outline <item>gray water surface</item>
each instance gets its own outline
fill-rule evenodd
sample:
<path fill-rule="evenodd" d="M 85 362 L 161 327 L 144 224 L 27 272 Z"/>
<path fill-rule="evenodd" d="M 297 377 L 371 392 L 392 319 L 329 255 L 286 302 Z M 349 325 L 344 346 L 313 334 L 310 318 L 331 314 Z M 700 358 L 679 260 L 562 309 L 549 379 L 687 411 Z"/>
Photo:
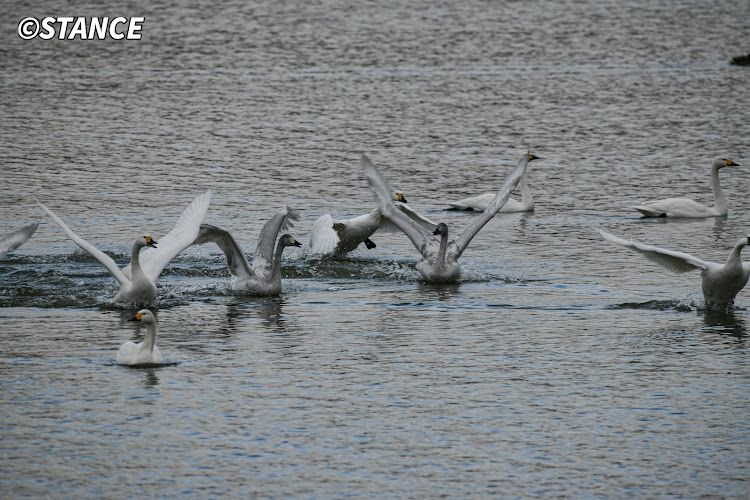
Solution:
<path fill-rule="evenodd" d="M 0 261 L 0 491 L 4 497 L 467 497 L 748 497 L 749 491 L 750 408 L 749 291 L 742 291 L 731 311 L 705 310 L 698 273 L 676 275 L 601 239 L 594 228 L 723 263 L 737 240 L 750 234 L 748 69 L 727 64 L 733 56 L 749 52 L 750 8 L 746 2 L 376 2 L 153 2 L 135 8 L 111 2 L 74 6 L 66 2 L 6 4 L 0 47 L 0 235 L 37 220 L 40 229 L 25 245 Z M 418 253 L 404 234 L 375 234 L 375 250 L 360 248 L 342 260 L 320 259 L 304 247 L 285 251 L 281 297 L 262 298 L 233 295 L 225 260 L 214 246 L 193 247 L 173 260 L 158 281 L 159 345 L 168 365 L 131 369 L 114 364 L 117 348 L 127 340 L 141 341 L 144 330 L 129 320 L 139 308 L 110 302 L 118 288 L 103 266 L 77 248 L 31 198 L 36 195 L 83 237 L 126 265 L 134 235 L 146 231 L 159 240 L 195 196 L 209 188 L 214 193 L 206 221 L 230 230 L 251 257 L 263 223 L 286 202 L 303 215 L 292 234 L 305 243 L 315 219 L 327 212 L 338 218 L 367 214 L 375 205 L 358 161 L 365 151 L 416 210 L 460 233 L 478 214 L 444 211 L 449 201 L 496 189 L 527 149 L 542 158 L 527 169 L 536 212 L 498 215 L 485 226 L 462 256 L 462 281 L 453 285 L 425 285 L 415 267 Z M 145 16 L 142 41 L 20 40 L 16 23 L 25 16 L 116 16 Z M 728 217 L 684 221 L 642 219 L 630 206 L 649 199 L 684 195 L 710 205 L 709 164 L 719 154 L 743 165 L 720 173 L 729 208 Z"/>

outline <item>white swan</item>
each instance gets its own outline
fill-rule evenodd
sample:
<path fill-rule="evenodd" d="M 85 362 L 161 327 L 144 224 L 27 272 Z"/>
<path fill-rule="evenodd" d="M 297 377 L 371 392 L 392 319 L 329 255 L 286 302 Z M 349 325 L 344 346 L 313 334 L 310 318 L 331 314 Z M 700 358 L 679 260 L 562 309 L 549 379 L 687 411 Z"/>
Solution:
<path fill-rule="evenodd" d="M 387 218 L 383 217 L 380 209 L 376 208 L 371 213 L 348 219 L 334 220 L 330 214 L 326 214 L 317 219 L 313 226 L 308 243 L 313 253 L 322 254 L 343 255 L 356 249 L 363 242 L 368 250 L 377 247 L 370 238 L 376 231 L 391 232 L 398 230 Z M 427 230 L 432 231 L 436 228 L 437 224 L 414 211 L 406 205 L 407 201 L 402 193 L 394 193 L 394 205 L 413 220 Z"/>
<path fill-rule="evenodd" d="M 155 300 L 157 296 L 156 280 L 169 262 L 183 250 L 192 244 L 198 234 L 200 226 L 207 211 L 210 201 L 211 192 L 208 191 L 196 197 L 181 215 L 173 229 L 161 239 L 159 243 L 149 236 L 140 236 L 136 238 L 132 248 L 131 263 L 121 270 L 112 258 L 76 234 L 51 210 L 42 203 L 36 200 L 45 211 L 64 231 L 71 240 L 102 263 L 110 273 L 120 284 L 120 290 L 114 298 L 114 302 L 127 302 L 146 303 Z M 150 247 L 142 252 L 143 247 Z"/>
<path fill-rule="evenodd" d="M 706 304 L 709 308 L 726 307 L 732 304 L 736 296 L 746 285 L 750 276 L 750 264 L 742 263 L 740 254 L 742 249 L 750 243 L 750 235 L 738 241 L 724 264 L 704 261 L 686 253 L 668 250 L 644 244 L 637 241 L 628 241 L 599 229 L 598 231 L 605 240 L 631 249 L 640 253 L 650 260 L 676 273 L 682 273 L 694 270 L 700 270 L 702 278 L 702 290 Z"/>
<path fill-rule="evenodd" d="M 510 197 L 503 206 L 498 211 L 498 213 L 509 213 L 534 211 L 535 207 L 535 203 L 530 189 L 526 180 L 525 173 L 518 184 L 521 194 L 521 202 Z M 491 204 L 495 197 L 496 193 L 489 192 L 472 197 L 465 198 L 455 202 L 449 203 L 452 209 L 466 211 L 483 211 Z"/>
<path fill-rule="evenodd" d="M 285 206 L 262 226 L 252 266 L 248 262 L 242 249 L 231 234 L 226 230 L 207 224 L 201 225 L 199 233 L 194 243 L 198 245 L 213 242 L 224 252 L 227 259 L 227 265 L 230 273 L 238 279 L 231 286 L 234 291 L 260 295 L 278 295 L 281 291 L 281 256 L 285 247 L 292 246 L 302 246 L 290 234 L 283 234 L 276 245 L 276 238 L 279 232 L 293 226 L 291 220 L 297 220 L 299 217 L 296 211 Z"/>
<path fill-rule="evenodd" d="M 38 227 L 38 223 L 32 223 L 32 224 L 25 226 L 6 235 L 0 239 L 0 259 L 6 255 L 22 245 L 24 243 L 31 237 Z"/>
<path fill-rule="evenodd" d="M 389 196 L 390 191 L 386 180 L 370 160 L 363 153 L 362 163 L 369 185 L 375 196 L 377 204 L 384 216 L 388 218 L 408 236 L 423 256 L 417 265 L 417 269 L 429 282 L 443 282 L 456 281 L 460 276 L 460 266 L 457 261 L 472 239 L 487 222 L 491 219 L 507 200 L 524 173 L 528 162 L 539 158 L 527 152 L 519 161 L 498 191 L 492 203 L 455 241 L 448 243 L 448 229 L 446 224 L 440 222 L 431 234 L 396 209 Z M 432 235 L 440 235 L 439 240 Z"/>
<path fill-rule="evenodd" d="M 716 157 L 713 161 L 711 167 L 711 184 L 714 200 L 714 207 L 709 207 L 688 198 L 671 198 L 645 202 L 638 206 L 632 206 L 645 217 L 701 218 L 702 217 L 723 216 L 727 214 L 727 204 L 719 183 L 719 170 L 727 166 L 740 166 L 729 159 L 722 157 Z"/>
<path fill-rule="evenodd" d="M 156 364 L 163 364 L 163 357 L 159 349 L 155 344 L 157 332 L 157 328 L 156 319 L 151 311 L 147 309 L 141 309 L 131 321 L 138 321 L 147 325 L 147 331 L 144 340 L 137 344 L 131 341 L 125 342 L 119 349 L 116 356 L 116 360 L 117 364 L 126 365 Z"/>

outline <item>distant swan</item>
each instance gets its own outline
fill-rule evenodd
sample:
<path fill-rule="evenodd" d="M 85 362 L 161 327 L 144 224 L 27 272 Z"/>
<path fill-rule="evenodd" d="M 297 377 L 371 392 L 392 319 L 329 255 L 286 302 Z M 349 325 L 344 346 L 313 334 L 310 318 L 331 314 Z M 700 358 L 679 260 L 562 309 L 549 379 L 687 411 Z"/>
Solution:
<path fill-rule="evenodd" d="M 25 226 L 10 233 L 1 238 L 0 239 L 0 258 L 1 258 L 19 247 L 29 239 L 36 230 L 38 226 L 38 223 L 32 223 L 32 224 Z"/>
<path fill-rule="evenodd" d="M 114 298 L 114 302 L 126 302 L 145 303 L 154 301 L 157 296 L 156 280 L 169 262 L 182 251 L 193 243 L 198 234 L 200 225 L 208 209 L 211 193 L 207 191 L 195 199 L 183 212 L 172 230 L 162 238 L 157 249 L 157 242 L 149 236 L 138 236 L 133 244 L 130 264 L 121 270 L 112 258 L 76 234 L 51 210 L 42 203 L 36 200 L 45 211 L 64 231 L 71 240 L 102 263 L 110 273 L 120 284 L 120 290 Z M 149 247 L 141 253 L 143 247 Z"/>
<path fill-rule="evenodd" d="M 454 241 L 448 242 L 448 229 L 446 224 L 440 222 L 431 234 L 403 214 L 400 210 L 396 209 L 389 196 L 390 190 L 386 180 L 366 155 L 362 154 L 362 164 L 370 187 L 374 194 L 378 206 L 384 215 L 407 235 L 423 256 L 417 264 L 417 269 L 429 282 L 447 282 L 459 280 L 461 270 L 457 261 L 472 239 L 487 222 L 491 219 L 507 200 L 525 172 L 528 162 L 539 158 L 527 152 L 519 161 L 496 194 L 494 200 L 476 220 Z M 439 240 L 432 235 L 440 235 Z"/>
<path fill-rule="evenodd" d="M 728 158 L 718 157 L 713 160 L 711 167 L 711 184 L 714 200 L 714 207 L 709 207 L 688 198 L 671 198 L 645 202 L 638 206 L 631 207 L 640 212 L 645 217 L 699 218 L 717 216 L 723 216 L 727 214 L 727 204 L 719 183 L 719 170 L 727 166 L 740 166 Z"/>
<path fill-rule="evenodd" d="M 702 278 L 702 290 L 707 307 L 712 308 L 724 307 L 732 305 L 735 297 L 746 285 L 750 276 L 750 264 L 742 263 L 740 254 L 742 249 L 750 243 L 750 235 L 738 241 L 724 264 L 715 263 L 704 261 L 686 253 L 668 250 L 644 244 L 633 240 L 629 241 L 618 237 L 599 229 L 598 231 L 605 240 L 631 249 L 640 253 L 650 260 L 676 273 L 683 273 L 693 270 L 700 270 Z"/>
<path fill-rule="evenodd" d="M 116 356 L 116 360 L 117 364 L 126 365 L 159 364 L 163 363 L 163 357 L 159 349 L 155 344 L 157 332 L 157 327 L 156 320 L 152 312 L 147 309 L 141 309 L 131 321 L 139 321 L 143 323 L 147 326 L 147 331 L 144 340 L 137 344 L 131 341 L 125 342 L 120 348 Z"/>
<path fill-rule="evenodd" d="M 323 215 L 315 222 L 308 243 L 313 253 L 322 254 L 343 255 L 354 250 L 360 243 L 364 243 L 368 250 L 377 247 L 370 237 L 377 231 L 390 232 L 398 230 L 387 218 L 383 217 L 380 209 L 376 208 L 371 213 L 348 219 L 334 220 L 330 214 Z M 404 213 L 427 230 L 433 231 L 437 224 L 419 214 L 406 205 L 407 201 L 402 193 L 394 193 L 394 205 Z"/>
<path fill-rule="evenodd" d="M 198 235 L 194 243 L 198 245 L 213 242 L 225 253 L 229 272 L 238 279 L 231 285 L 234 291 L 260 295 L 278 295 L 281 291 L 281 256 L 285 247 L 292 246 L 302 246 L 291 235 L 285 234 L 280 237 L 275 250 L 276 238 L 279 232 L 293 226 L 291 220 L 297 220 L 299 217 L 296 211 L 285 206 L 262 227 L 251 268 L 242 249 L 231 234 L 226 230 L 207 224 L 202 224 Z"/>
<path fill-rule="evenodd" d="M 498 213 L 509 213 L 534 211 L 535 207 L 535 203 L 530 189 L 526 180 L 525 173 L 518 184 L 522 197 L 520 202 L 510 197 L 503 206 L 498 211 Z M 472 197 L 465 198 L 455 202 L 449 203 L 452 209 L 466 211 L 483 211 L 491 204 L 497 193 L 488 192 Z"/>

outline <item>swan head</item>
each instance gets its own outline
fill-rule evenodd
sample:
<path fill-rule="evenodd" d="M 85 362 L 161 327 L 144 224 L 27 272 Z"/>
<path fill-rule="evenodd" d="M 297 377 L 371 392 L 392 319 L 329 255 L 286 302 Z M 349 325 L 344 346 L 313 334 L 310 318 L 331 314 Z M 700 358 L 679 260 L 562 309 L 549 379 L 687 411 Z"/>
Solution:
<path fill-rule="evenodd" d="M 142 309 L 131 319 L 128 321 L 135 321 L 142 322 L 148 324 L 155 324 L 156 320 L 155 317 L 151 311 L 147 309 Z"/>
<path fill-rule="evenodd" d="M 301 243 L 300 243 L 293 237 L 289 234 L 283 234 L 279 240 L 279 245 L 282 247 L 293 246 L 297 247 L 301 247 Z"/>
<path fill-rule="evenodd" d="M 403 193 L 398 192 L 394 192 L 393 195 L 393 200 L 396 201 L 403 203 L 407 203 L 407 201 Z"/>
<path fill-rule="evenodd" d="M 439 223 L 433 233 L 435 235 L 439 235 L 443 236 L 448 234 L 448 228 L 446 224 L 444 223 Z"/>
<path fill-rule="evenodd" d="M 141 236 L 136 239 L 136 240 L 135 244 L 139 247 L 143 247 L 148 246 L 148 247 L 157 248 L 156 246 L 157 242 L 152 238 L 149 236 Z"/>
<path fill-rule="evenodd" d="M 720 169 L 729 166 L 741 166 L 730 159 L 725 157 L 716 157 L 712 163 L 712 168 Z"/>
<path fill-rule="evenodd" d="M 540 158 L 534 155 L 527 151 L 528 161 L 532 161 L 535 160 L 540 159 Z"/>

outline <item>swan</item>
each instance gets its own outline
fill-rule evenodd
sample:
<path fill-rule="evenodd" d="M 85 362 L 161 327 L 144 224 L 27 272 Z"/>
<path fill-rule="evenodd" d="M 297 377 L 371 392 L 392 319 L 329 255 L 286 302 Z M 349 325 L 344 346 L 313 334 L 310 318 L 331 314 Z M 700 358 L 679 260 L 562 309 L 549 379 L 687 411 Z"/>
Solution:
<path fill-rule="evenodd" d="M 76 234 L 50 209 L 35 198 L 37 202 L 43 209 L 64 231 L 71 240 L 102 263 L 119 283 L 120 289 L 114 298 L 113 302 L 124 302 L 145 303 L 154 301 L 157 296 L 156 280 L 169 262 L 182 251 L 193 243 L 199 232 L 200 225 L 207 211 L 212 193 L 208 191 L 196 197 L 183 212 L 172 230 L 161 239 L 159 244 L 150 236 L 137 236 L 132 246 L 131 263 L 121 270 L 112 258 Z M 141 251 L 145 246 L 147 250 Z"/>
<path fill-rule="evenodd" d="M 474 222 L 454 241 L 448 242 L 448 226 L 440 222 L 431 234 L 396 209 L 389 197 L 390 190 L 386 180 L 367 156 L 363 154 L 361 161 L 370 187 L 374 194 L 378 206 L 384 215 L 408 236 L 423 256 L 417 264 L 417 269 L 429 282 L 445 282 L 456 281 L 460 276 L 459 258 L 472 239 L 487 222 L 491 219 L 507 200 L 524 173 L 528 162 L 539 158 L 527 152 L 519 161 L 496 194 L 494 200 Z M 436 238 L 432 235 L 438 235 L 440 239 Z"/>
<path fill-rule="evenodd" d="M 526 180 L 525 173 L 518 184 L 522 197 L 520 202 L 510 197 L 503 206 L 498 211 L 498 213 L 509 213 L 534 211 L 535 207 L 535 203 L 530 189 Z M 496 193 L 489 192 L 472 197 L 465 198 L 455 202 L 449 203 L 450 209 L 466 211 L 483 211 L 491 204 L 495 197 Z"/>
<path fill-rule="evenodd" d="M 608 241 L 631 249 L 643 255 L 650 260 L 676 273 L 683 273 L 693 270 L 700 270 L 702 279 L 702 290 L 707 307 L 716 308 L 731 306 L 736 296 L 746 285 L 750 276 L 750 263 L 742 263 L 740 254 L 742 249 L 750 243 L 750 235 L 739 240 L 734 247 L 725 263 L 721 264 L 704 261 L 686 253 L 668 250 L 644 244 L 637 241 L 623 239 L 599 229 L 598 230 L 602 237 Z"/>
<path fill-rule="evenodd" d="M 645 217 L 659 217 L 692 218 L 723 216 L 727 214 L 727 204 L 721 189 L 719 178 L 719 169 L 729 166 L 739 166 L 730 159 L 722 157 L 716 157 L 711 164 L 711 184 L 714 200 L 714 207 L 709 207 L 688 198 L 671 198 L 645 202 L 638 206 L 632 206 Z"/>
<path fill-rule="evenodd" d="M 147 309 L 141 309 L 131 321 L 138 321 L 144 323 L 147 327 L 147 332 L 143 341 L 137 344 L 131 341 L 125 342 L 119 349 L 116 356 L 116 363 L 123 365 L 158 364 L 163 363 L 163 357 L 159 349 L 155 344 L 157 331 L 157 326 L 156 319 L 151 311 Z"/>
<path fill-rule="evenodd" d="M 338 220 L 334 220 L 330 214 L 326 214 L 317 219 L 313 226 L 308 243 L 313 253 L 320 254 L 343 255 L 354 250 L 363 242 L 368 250 L 377 246 L 370 238 L 376 231 L 391 232 L 398 230 L 387 218 L 383 217 L 380 209 L 376 208 L 369 213 L 353 218 Z M 394 193 L 394 205 L 413 220 L 429 231 L 433 231 L 437 224 L 419 214 L 406 205 L 407 201 L 402 193 Z"/>
<path fill-rule="evenodd" d="M 286 206 L 280 210 L 266 223 L 261 230 L 252 266 L 248 262 L 242 249 L 231 234 L 225 230 L 209 224 L 202 224 L 194 244 L 199 245 L 211 242 L 215 243 L 226 255 L 228 271 L 238 279 L 231 285 L 234 291 L 260 295 L 278 295 L 281 291 L 281 258 L 284 248 L 291 246 L 302 246 L 290 234 L 285 234 L 280 237 L 275 249 L 276 238 L 280 230 L 285 230 L 293 225 L 291 221 L 299 219 L 297 212 Z"/>
<path fill-rule="evenodd" d="M 31 237 L 38 227 L 38 223 L 33 223 L 14 231 L 0 238 L 0 259 L 22 245 Z"/>

